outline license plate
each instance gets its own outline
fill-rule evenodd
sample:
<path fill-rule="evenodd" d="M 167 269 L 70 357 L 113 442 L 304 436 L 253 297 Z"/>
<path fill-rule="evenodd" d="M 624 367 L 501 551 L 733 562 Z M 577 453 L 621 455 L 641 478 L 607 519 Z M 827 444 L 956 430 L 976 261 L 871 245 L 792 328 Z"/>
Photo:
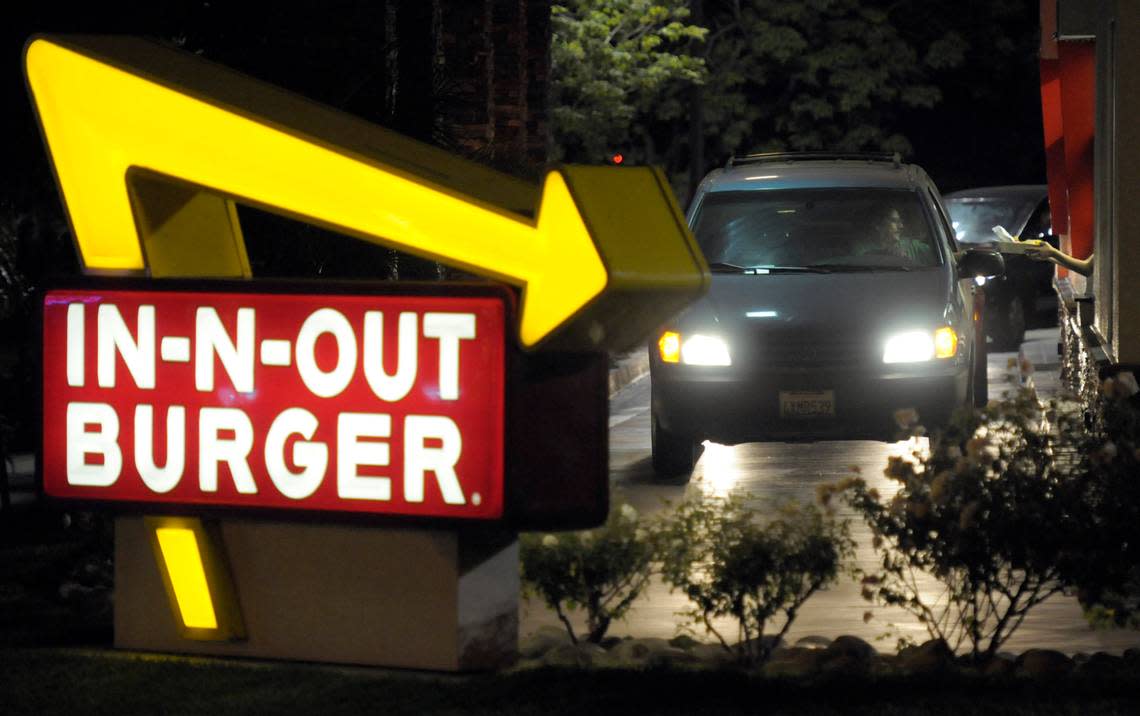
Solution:
<path fill-rule="evenodd" d="M 830 390 L 822 391 L 780 391 L 779 396 L 781 417 L 789 418 L 835 417 L 835 410 L 834 391 Z"/>

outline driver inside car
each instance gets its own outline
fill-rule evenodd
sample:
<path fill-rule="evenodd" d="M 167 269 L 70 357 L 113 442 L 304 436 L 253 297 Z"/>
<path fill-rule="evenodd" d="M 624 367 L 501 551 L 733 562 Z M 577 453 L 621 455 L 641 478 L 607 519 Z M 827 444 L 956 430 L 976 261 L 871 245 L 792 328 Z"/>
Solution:
<path fill-rule="evenodd" d="M 904 235 L 905 223 L 898 209 L 893 206 L 882 210 L 869 235 L 856 242 L 852 254 L 857 255 L 882 255 L 899 257 L 908 259 L 923 266 L 931 260 L 930 252 L 931 248 L 927 242 L 909 239 Z"/>

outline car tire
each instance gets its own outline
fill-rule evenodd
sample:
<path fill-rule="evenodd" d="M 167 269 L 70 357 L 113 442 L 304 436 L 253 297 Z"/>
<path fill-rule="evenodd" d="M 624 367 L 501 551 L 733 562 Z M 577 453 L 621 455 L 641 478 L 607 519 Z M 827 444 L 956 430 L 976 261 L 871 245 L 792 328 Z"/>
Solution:
<path fill-rule="evenodd" d="M 696 443 L 692 438 L 675 434 L 662 427 L 655 414 L 651 414 L 651 443 L 653 468 L 658 477 L 671 478 L 683 477 L 686 481 L 691 474 L 696 462 Z"/>
<path fill-rule="evenodd" d="M 1020 295 L 1015 293 L 996 318 L 993 338 L 994 348 L 999 351 L 1014 351 L 1018 350 L 1024 338 L 1026 327 L 1026 320 L 1025 305 Z"/>

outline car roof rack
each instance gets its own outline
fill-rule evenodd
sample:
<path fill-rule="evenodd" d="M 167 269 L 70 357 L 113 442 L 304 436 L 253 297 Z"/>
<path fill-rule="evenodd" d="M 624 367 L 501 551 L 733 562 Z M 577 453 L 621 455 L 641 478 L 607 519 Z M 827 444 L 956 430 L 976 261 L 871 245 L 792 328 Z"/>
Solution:
<path fill-rule="evenodd" d="M 892 162 L 896 168 L 901 166 L 901 154 L 897 152 L 843 152 L 807 151 L 805 152 L 780 152 L 756 153 L 739 156 L 731 155 L 726 164 L 725 168 L 746 164 L 769 162 L 781 162 L 819 160 L 839 160 L 873 162 Z"/>

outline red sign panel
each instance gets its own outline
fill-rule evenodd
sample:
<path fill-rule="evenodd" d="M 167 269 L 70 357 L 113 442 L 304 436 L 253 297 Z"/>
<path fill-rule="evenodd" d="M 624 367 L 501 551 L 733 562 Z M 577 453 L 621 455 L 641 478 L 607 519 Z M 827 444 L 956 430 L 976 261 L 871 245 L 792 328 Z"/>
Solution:
<path fill-rule="evenodd" d="M 478 519 L 499 519 L 503 510 L 505 307 L 502 298 L 484 296 L 350 295 L 111 290 L 55 290 L 45 294 L 43 325 L 43 484 L 46 495 L 70 499 Z"/>

